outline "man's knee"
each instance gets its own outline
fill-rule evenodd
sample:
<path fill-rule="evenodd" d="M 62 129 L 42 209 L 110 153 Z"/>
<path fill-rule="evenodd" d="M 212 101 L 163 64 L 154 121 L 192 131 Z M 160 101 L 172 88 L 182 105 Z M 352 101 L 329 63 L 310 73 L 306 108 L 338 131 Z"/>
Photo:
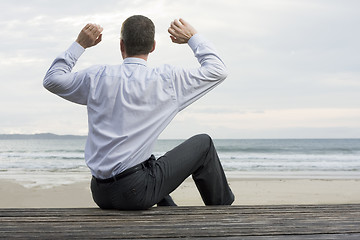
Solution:
<path fill-rule="evenodd" d="M 204 134 L 199 134 L 194 136 L 194 138 L 195 138 L 202 142 L 211 142 L 212 140 L 212 139 L 208 134 L 202 133 Z"/>
<path fill-rule="evenodd" d="M 212 138 L 207 134 L 199 134 L 192 137 L 192 139 L 196 142 L 197 142 L 199 147 L 199 151 L 203 151 L 208 152 L 210 147 L 212 147 Z"/>

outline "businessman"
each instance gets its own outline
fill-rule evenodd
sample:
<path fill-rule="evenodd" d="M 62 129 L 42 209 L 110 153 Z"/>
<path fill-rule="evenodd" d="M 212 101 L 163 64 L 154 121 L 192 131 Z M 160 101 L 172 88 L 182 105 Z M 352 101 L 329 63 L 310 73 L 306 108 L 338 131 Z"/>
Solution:
<path fill-rule="evenodd" d="M 214 88 L 227 77 L 226 67 L 210 42 L 201 35 L 188 23 L 182 19 L 173 20 L 168 29 L 172 42 L 178 44 L 187 44 L 199 62 L 199 68 L 186 69 L 165 64 L 155 68 L 147 67 L 148 55 L 155 50 L 156 43 L 154 39 L 155 27 L 152 21 L 145 16 L 134 15 L 124 21 L 121 28 L 120 49 L 123 60 L 121 64 L 112 66 L 106 65 L 98 65 L 73 73 L 72 69 L 86 49 L 98 45 L 102 40 L 102 27 L 96 24 L 88 24 L 82 29 L 74 43 L 63 53 L 54 60 L 44 79 L 43 84 L 46 89 L 69 101 L 87 106 L 88 120 L 88 134 L 85 150 L 85 160 L 92 173 L 91 188 L 93 199 L 100 208 L 105 209 L 134 210 L 147 209 L 156 204 L 160 206 L 175 205 L 169 194 L 175 190 L 187 177 L 192 176 L 203 200 L 206 205 L 229 205 L 233 203 L 234 196 L 229 186 L 212 140 L 207 134 L 195 135 L 156 160 L 152 153 L 152 148 L 159 135 L 179 112 Z"/>

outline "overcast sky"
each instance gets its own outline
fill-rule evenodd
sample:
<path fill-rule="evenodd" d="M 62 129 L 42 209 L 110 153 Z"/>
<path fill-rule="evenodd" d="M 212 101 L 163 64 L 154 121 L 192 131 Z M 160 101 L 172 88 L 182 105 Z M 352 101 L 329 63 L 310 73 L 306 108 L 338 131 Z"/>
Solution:
<path fill-rule="evenodd" d="M 360 138 L 360 1 L 353 0 L 201 0 L 168 1 L 164 0 L 141 0 L 125 1 L 117 0 L 95 1 L 1 0 L 0 31 L 1 36 L 0 53 L 0 133 L 37 133 L 50 132 L 58 134 L 87 134 L 86 107 L 67 102 L 45 90 L 42 85 L 43 78 L 52 61 L 74 41 L 82 27 L 88 22 L 97 23 L 104 27 L 103 40 L 98 46 L 86 50 L 73 71 L 97 64 L 120 64 L 122 60 L 119 51 L 119 35 L 121 24 L 127 17 L 136 14 L 146 15 L 153 20 L 156 26 L 157 49 L 150 55 L 149 66 L 155 66 L 165 63 L 189 67 L 198 66 L 189 46 L 171 44 L 167 29 L 172 19 L 182 17 L 214 43 L 227 66 L 230 74 L 226 81 L 200 100 L 179 114 L 160 137 L 163 138 L 186 138 L 198 133 L 208 133 L 214 138 Z"/>

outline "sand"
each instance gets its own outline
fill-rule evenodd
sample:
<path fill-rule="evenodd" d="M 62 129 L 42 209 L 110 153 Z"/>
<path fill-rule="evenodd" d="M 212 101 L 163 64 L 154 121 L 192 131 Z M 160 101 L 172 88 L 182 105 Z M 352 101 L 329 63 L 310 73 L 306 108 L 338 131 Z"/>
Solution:
<path fill-rule="evenodd" d="M 360 179 L 305 179 L 257 178 L 239 178 L 229 177 L 228 181 L 236 197 L 234 205 L 271 205 L 294 204 L 343 204 L 360 203 Z M 74 208 L 97 207 L 93 201 L 89 187 L 89 182 L 85 181 L 50 188 L 36 187 L 27 188 L 14 181 L 6 180 L 0 180 L 0 208 Z M 187 179 L 180 187 L 171 194 L 175 201 L 180 206 L 200 206 L 204 205 L 192 179 Z"/>

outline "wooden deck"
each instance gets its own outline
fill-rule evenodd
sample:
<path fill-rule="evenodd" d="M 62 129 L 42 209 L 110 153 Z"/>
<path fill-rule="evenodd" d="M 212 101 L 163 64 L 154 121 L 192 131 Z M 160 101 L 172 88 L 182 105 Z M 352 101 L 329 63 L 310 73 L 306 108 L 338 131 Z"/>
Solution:
<path fill-rule="evenodd" d="M 0 209 L 0 238 L 7 239 L 29 239 L 33 238 L 46 239 L 169 239 L 184 238 L 207 239 L 243 239 L 247 240 L 260 239 L 360 239 L 360 204 L 353 205 L 308 205 L 286 206 L 241 206 L 219 207 L 169 207 L 155 208 L 145 211 L 106 211 L 94 208 L 90 209 Z"/>

